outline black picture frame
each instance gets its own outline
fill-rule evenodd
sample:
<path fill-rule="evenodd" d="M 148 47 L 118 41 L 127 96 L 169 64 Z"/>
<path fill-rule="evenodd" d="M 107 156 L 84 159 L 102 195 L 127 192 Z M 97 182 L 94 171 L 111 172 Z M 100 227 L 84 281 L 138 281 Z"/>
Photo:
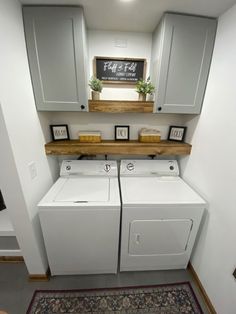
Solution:
<path fill-rule="evenodd" d="M 64 124 L 59 124 L 61 125 L 50 125 L 51 133 L 53 142 L 54 141 L 68 140 L 70 139 L 69 134 L 68 125 Z"/>
<path fill-rule="evenodd" d="M 187 127 L 181 126 L 171 126 L 169 127 L 168 140 L 173 141 L 179 142 L 183 142 L 185 138 Z"/>
<path fill-rule="evenodd" d="M 105 84 L 114 84 L 131 85 L 135 85 L 139 79 L 145 79 L 146 75 L 146 69 L 147 63 L 146 59 L 140 58 L 127 58 L 115 57 L 95 56 L 93 62 L 93 70 L 94 76 L 101 80 Z"/>
<path fill-rule="evenodd" d="M 118 141 L 129 141 L 130 131 L 130 127 L 127 125 L 115 125 L 115 140 Z"/>

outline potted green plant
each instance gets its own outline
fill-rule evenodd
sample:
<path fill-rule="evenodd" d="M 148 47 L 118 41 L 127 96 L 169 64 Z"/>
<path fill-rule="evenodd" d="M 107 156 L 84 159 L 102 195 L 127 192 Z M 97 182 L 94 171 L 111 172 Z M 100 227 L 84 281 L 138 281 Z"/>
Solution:
<path fill-rule="evenodd" d="M 136 86 L 136 91 L 139 95 L 139 101 L 146 101 L 146 95 L 149 94 L 151 95 L 154 92 L 155 88 L 153 84 L 151 83 L 150 78 L 149 76 L 147 79 L 147 80 L 140 79 L 137 83 Z"/>
<path fill-rule="evenodd" d="M 100 98 L 100 94 L 102 90 L 103 87 L 102 84 L 101 80 L 100 80 L 97 78 L 93 76 L 93 78 L 92 76 L 89 82 L 89 85 L 92 90 L 92 100 L 99 100 Z"/>

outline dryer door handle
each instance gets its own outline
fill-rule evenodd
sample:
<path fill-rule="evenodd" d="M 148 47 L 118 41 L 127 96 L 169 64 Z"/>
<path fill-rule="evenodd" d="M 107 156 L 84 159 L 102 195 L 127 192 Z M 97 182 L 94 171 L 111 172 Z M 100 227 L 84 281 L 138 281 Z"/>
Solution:
<path fill-rule="evenodd" d="M 140 244 L 140 235 L 141 234 L 137 233 L 135 235 L 135 240 L 136 244 Z"/>

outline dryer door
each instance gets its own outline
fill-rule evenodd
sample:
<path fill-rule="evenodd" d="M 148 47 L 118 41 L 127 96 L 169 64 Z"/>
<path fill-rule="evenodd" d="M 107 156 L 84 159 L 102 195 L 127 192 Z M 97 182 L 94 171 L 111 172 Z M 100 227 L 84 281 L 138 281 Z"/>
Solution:
<path fill-rule="evenodd" d="M 186 251 L 189 237 L 193 223 L 192 219 L 161 219 L 159 220 L 135 220 L 130 223 L 129 251 L 129 255 L 137 255 L 141 256 L 178 254 L 182 254 Z"/>

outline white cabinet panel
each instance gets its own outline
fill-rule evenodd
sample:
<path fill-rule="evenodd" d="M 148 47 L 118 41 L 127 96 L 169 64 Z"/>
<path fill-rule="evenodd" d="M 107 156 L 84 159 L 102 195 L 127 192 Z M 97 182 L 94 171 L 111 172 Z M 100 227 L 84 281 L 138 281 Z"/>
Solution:
<path fill-rule="evenodd" d="M 82 9 L 77 7 L 27 7 L 23 7 L 25 31 L 29 62 L 37 109 L 44 111 L 79 111 L 87 109 L 87 65 L 85 61 L 86 53 L 86 32 Z"/>
<path fill-rule="evenodd" d="M 208 76 L 210 66 L 214 43 L 216 28 L 216 19 L 176 14 L 165 14 L 162 21 L 154 33 L 153 38 L 152 67 L 153 69 L 152 78 L 156 87 L 155 111 L 161 113 L 191 113 L 193 114 L 200 113 Z"/>

